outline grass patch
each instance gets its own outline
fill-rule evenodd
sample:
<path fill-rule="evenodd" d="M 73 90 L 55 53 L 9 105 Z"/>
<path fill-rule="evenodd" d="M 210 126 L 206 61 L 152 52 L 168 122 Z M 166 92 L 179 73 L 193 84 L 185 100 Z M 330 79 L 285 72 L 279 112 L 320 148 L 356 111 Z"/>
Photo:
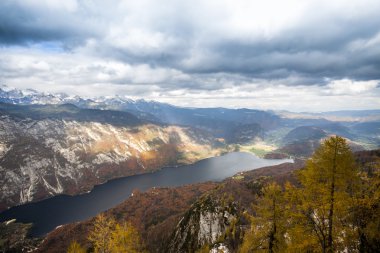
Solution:
<path fill-rule="evenodd" d="M 251 148 L 249 151 L 260 157 L 264 157 L 266 153 L 267 154 L 269 152 L 263 149 L 255 148 Z"/>
<path fill-rule="evenodd" d="M 242 175 L 235 175 L 237 176 L 233 176 L 232 179 L 236 180 L 240 180 L 244 179 L 244 176 Z"/>

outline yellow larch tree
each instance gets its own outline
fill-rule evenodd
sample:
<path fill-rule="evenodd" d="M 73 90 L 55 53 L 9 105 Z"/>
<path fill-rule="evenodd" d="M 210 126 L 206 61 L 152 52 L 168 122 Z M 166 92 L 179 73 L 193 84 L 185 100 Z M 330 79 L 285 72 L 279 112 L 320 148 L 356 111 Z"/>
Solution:
<path fill-rule="evenodd" d="M 256 205 L 254 205 L 255 215 L 249 216 L 251 223 L 251 228 L 245 235 L 242 247 L 240 248 L 240 252 L 267 252 L 271 253 L 278 252 L 283 252 L 286 247 L 285 238 L 285 222 L 286 224 L 285 211 L 284 195 L 280 186 L 276 183 L 271 183 L 263 188 L 263 196 L 258 201 Z"/>
<path fill-rule="evenodd" d="M 308 161 L 304 170 L 301 170 L 299 179 L 303 187 L 297 189 L 293 188 L 293 192 L 289 190 L 288 194 L 293 201 L 289 201 L 294 206 L 290 207 L 292 217 L 292 221 L 294 225 L 290 233 L 291 247 L 298 248 L 301 244 L 304 249 L 309 247 L 313 249 L 315 242 L 318 242 L 320 250 L 314 250 L 317 252 L 331 253 L 337 251 L 347 249 L 347 238 L 351 238 L 353 230 L 348 221 L 351 209 L 354 204 L 353 200 L 358 182 L 358 171 L 351 151 L 345 139 L 338 136 L 334 136 L 325 140 Z"/>
<path fill-rule="evenodd" d="M 130 223 L 126 222 L 121 225 L 117 223 L 112 233 L 111 242 L 112 248 L 112 252 L 123 253 L 140 253 L 145 252 L 144 246 L 137 230 Z"/>
<path fill-rule="evenodd" d="M 93 230 L 89 232 L 88 240 L 93 243 L 95 253 L 108 253 L 112 252 L 111 238 L 113 229 L 115 225 L 115 221 L 113 218 L 109 218 L 107 217 L 103 214 L 99 214 L 95 219 Z"/>

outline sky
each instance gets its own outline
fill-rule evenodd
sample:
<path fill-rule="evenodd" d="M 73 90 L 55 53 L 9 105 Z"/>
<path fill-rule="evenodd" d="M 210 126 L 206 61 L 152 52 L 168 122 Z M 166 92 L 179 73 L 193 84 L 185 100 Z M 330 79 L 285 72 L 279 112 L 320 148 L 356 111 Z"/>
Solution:
<path fill-rule="evenodd" d="M 231 0 L 155 0 L 124 1 L 120 0 L 0 0 L 0 83 L 17 88 L 31 88 L 45 92 L 60 92 L 88 97 L 117 95 L 166 102 L 181 106 L 247 108 L 300 111 L 322 111 L 352 109 L 380 109 L 380 1 L 376 0 L 286 0 L 281 1 Z"/>

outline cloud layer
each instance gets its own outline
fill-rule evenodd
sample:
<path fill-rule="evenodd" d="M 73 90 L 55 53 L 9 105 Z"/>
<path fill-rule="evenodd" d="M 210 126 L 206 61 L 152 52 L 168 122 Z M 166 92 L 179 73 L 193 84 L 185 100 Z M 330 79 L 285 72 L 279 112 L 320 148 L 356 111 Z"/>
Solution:
<path fill-rule="evenodd" d="M 61 91 L 89 96 L 119 94 L 169 102 L 181 105 L 202 106 L 250 107 L 268 109 L 310 110 L 379 108 L 380 50 L 380 2 L 375 0 L 355 1 L 298 1 L 226 1 L 152 1 L 48 0 L 5 0 L 0 2 L 0 82 L 20 88 L 34 88 L 46 91 Z"/>

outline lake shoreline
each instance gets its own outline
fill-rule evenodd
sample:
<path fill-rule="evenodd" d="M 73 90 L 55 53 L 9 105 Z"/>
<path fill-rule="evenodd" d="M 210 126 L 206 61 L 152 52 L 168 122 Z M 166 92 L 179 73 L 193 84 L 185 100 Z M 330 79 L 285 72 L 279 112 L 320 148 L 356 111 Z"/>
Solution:
<path fill-rule="evenodd" d="M 251 153 L 243 152 L 234 152 L 226 154 L 203 159 L 189 165 L 179 165 L 163 167 L 156 171 L 118 178 L 109 180 L 102 184 L 95 186 L 90 192 L 72 196 L 64 194 L 59 195 L 40 201 L 21 205 L 13 207 L 1 213 L 0 221 L 16 218 L 17 222 L 31 222 L 35 224 L 32 229 L 32 234 L 36 236 L 42 236 L 60 225 L 87 219 L 94 216 L 98 213 L 109 209 L 115 206 L 129 198 L 134 190 L 138 190 L 143 192 L 151 188 L 176 187 L 185 185 L 210 181 L 215 182 L 219 182 L 234 175 L 239 172 L 252 170 L 268 166 L 276 165 L 288 162 L 293 162 L 293 159 L 262 159 Z"/>

